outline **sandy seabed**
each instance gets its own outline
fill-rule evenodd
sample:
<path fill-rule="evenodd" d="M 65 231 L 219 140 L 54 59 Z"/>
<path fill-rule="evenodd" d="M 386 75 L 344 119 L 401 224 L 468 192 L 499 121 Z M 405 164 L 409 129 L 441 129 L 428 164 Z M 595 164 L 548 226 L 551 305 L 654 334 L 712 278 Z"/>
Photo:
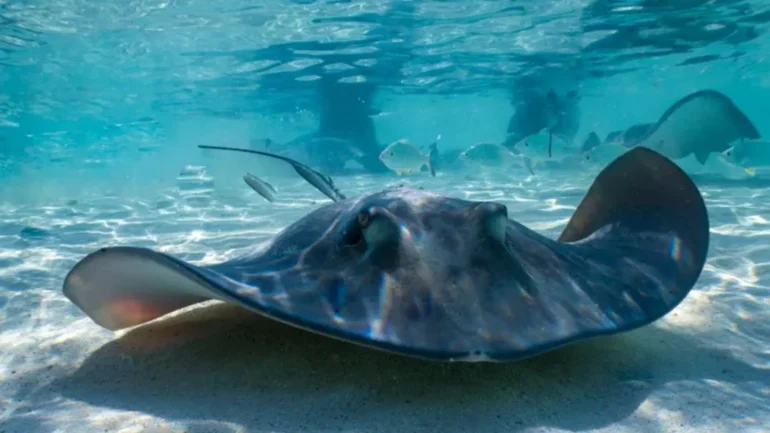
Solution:
<path fill-rule="evenodd" d="M 158 194 L 158 199 L 125 201 L 117 197 L 75 201 L 42 207 L 0 205 L 0 433 L 181 432 L 565 432 L 768 432 L 770 422 L 770 187 L 759 185 L 699 181 L 711 215 L 711 247 L 708 262 L 693 292 L 673 312 L 653 325 L 624 334 L 582 342 L 524 362 L 497 364 L 441 364 L 400 357 L 325 338 L 270 321 L 236 307 L 212 301 L 129 331 L 110 332 L 94 324 L 61 294 L 62 281 L 68 270 L 83 256 L 102 246 L 129 245 L 152 247 L 198 264 L 222 261 L 250 249 L 328 199 L 297 179 L 276 179 L 280 201 L 270 205 L 245 186 L 226 194 L 208 188 L 206 181 L 181 182 L 179 187 Z M 495 200 L 507 205 L 511 217 L 550 237 L 557 237 L 594 177 L 564 173 L 526 178 L 501 178 L 483 174 L 335 179 L 349 197 L 401 182 L 473 200 Z"/>

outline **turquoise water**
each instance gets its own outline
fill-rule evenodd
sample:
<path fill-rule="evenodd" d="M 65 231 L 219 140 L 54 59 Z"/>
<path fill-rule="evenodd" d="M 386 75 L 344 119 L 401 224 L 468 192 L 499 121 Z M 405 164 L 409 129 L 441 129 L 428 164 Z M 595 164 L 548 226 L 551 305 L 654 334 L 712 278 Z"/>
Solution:
<path fill-rule="evenodd" d="M 550 238 L 558 237 L 603 164 L 586 164 L 578 148 L 590 131 L 601 137 L 640 123 L 654 123 L 674 103 L 695 92 L 712 88 L 729 98 L 764 137 L 768 133 L 770 6 L 760 1 L 312 1 L 90 1 L 39 2 L 0 0 L 0 432 L 327 432 L 425 431 L 764 432 L 770 424 L 770 278 L 767 273 L 770 196 L 769 170 L 758 159 L 735 165 L 712 155 L 705 166 L 690 159 L 676 162 L 693 176 L 706 202 L 711 222 L 711 245 L 706 266 L 689 297 L 661 321 L 629 334 L 593 341 L 520 363 L 492 365 L 434 365 L 370 351 L 262 321 L 251 314 L 222 305 L 200 308 L 134 331 L 109 332 L 95 324 L 61 294 L 64 276 L 83 256 L 105 246 L 130 245 L 152 248 L 197 264 L 217 263 L 245 253 L 314 209 L 332 202 L 285 166 L 271 159 L 198 149 L 199 144 L 259 148 L 270 138 L 274 150 L 332 174 L 335 183 L 349 198 L 401 183 L 464 199 L 504 202 L 511 218 Z M 531 90 L 580 93 L 579 124 L 568 159 L 537 162 L 533 175 L 518 166 L 480 168 L 456 162 L 456 154 L 478 143 L 503 143 L 515 103 Z M 441 159 L 435 178 L 424 171 L 405 176 L 337 163 L 348 147 L 330 149 L 293 140 L 334 124 L 338 132 L 364 138 L 363 119 L 370 119 L 378 150 L 399 138 L 424 147 L 436 140 Z M 242 181 L 249 171 L 277 188 L 277 201 L 269 204 Z M 721 124 L 696 112 L 684 116 L 689 126 Z M 532 143 L 545 143 L 547 132 L 528 137 Z"/>

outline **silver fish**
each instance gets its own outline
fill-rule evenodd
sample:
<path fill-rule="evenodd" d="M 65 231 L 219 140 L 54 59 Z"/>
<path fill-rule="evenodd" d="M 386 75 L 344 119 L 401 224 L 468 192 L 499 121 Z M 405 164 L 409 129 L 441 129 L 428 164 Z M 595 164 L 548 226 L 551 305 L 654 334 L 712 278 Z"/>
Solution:
<path fill-rule="evenodd" d="M 249 186 L 256 192 L 265 198 L 267 201 L 272 202 L 275 200 L 274 194 L 277 194 L 277 190 L 271 185 L 265 181 L 249 173 L 248 173 L 243 176 L 243 179 L 248 186 Z"/>

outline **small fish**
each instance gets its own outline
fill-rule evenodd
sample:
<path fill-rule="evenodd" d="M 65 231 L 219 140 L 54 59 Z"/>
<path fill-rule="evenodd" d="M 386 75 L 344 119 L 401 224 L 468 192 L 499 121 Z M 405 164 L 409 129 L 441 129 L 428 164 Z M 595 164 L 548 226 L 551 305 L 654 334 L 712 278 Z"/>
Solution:
<path fill-rule="evenodd" d="M 274 194 L 278 194 L 276 190 L 273 186 L 266 182 L 249 173 L 243 176 L 243 179 L 248 186 L 249 186 L 256 192 L 265 198 L 267 201 L 272 202 L 275 200 Z"/>
<path fill-rule="evenodd" d="M 736 180 L 755 178 L 757 175 L 757 168 L 753 167 L 747 167 L 733 163 L 723 158 L 721 154 L 712 154 L 714 156 L 709 158 L 704 166 L 705 170 L 709 172 L 716 173 L 725 178 Z M 760 167 L 762 174 L 766 173 L 767 166 Z"/>
<path fill-rule="evenodd" d="M 390 144 L 383 150 L 379 156 L 380 161 L 388 168 L 394 171 L 399 176 L 403 174 L 409 175 L 413 172 L 417 172 L 421 171 L 423 167 L 427 167 L 433 177 L 435 177 L 435 170 L 432 162 L 437 151 L 436 142 L 431 144 L 429 152 L 426 154 L 419 148 L 405 139 L 400 139 Z M 440 140 L 440 135 L 436 140 Z"/>
<path fill-rule="evenodd" d="M 467 163 L 478 166 L 482 168 L 505 168 L 513 165 L 519 163 L 533 175 L 532 162 L 529 157 L 516 153 L 499 144 L 491 143 L 481 143 L 471 147 L 458 155 L 458 158 Z"/>
<path fill-rule="evenodd" d="M 546 132 L 545 133 L 533 134 L 525 140 L 521 141 L 514 146 L 514 150 L 531 159 L 533 166 L 548 160 L 555 161 L 561 161 L 579 153 L 579 148 L 568 146 L 566 142 Z"/>
<path fill-rule="evenodd" d="M 756 169 L 752 167 L 745 168 L 726 160 L 719 154 L 714 153 L 709 155 L 705 164 L 702 164 L 694 154 L 690 154 L 683 158 L 671 160 L 676 164 L 684 171 L 689 174 L 707 175 L 712 174 L 717 174 L 722 178 L 734 180 L 744 180 L 756 177 L 757 173 Z"/>
<path fill-rule="evenodd" d="M 719 155 L 726 161 L 744 167 L 770 167 L 770 142 L 762 140 L 748 140 L 744 139 L 739 141 L 731 147 L 724 151 Z"/>
<path fill-rule="evenodd" d="M 618 143 L 612 142 L 609 143 L 601 144 L 587 151 L 582 153 L 582 162 L 595 165 L 599 165 L 603 167 L 607 165 L 626 152 L 630 149 Z"/>
<path fill-rule="evenodd" d="M 222 150 L 249 153 L 265 156 L 281 160 L 290 164 L 295 171 L 304 179 L 313 186 L 328 197 L 333 201 L 346 200 L 346 196 L 339 191 L 334 184 L 331 178 L 293 159 L 279 155 L 267 152 L 249 149 L 220 146 L 198 145 L 199 148 L 206 149 Z"/>

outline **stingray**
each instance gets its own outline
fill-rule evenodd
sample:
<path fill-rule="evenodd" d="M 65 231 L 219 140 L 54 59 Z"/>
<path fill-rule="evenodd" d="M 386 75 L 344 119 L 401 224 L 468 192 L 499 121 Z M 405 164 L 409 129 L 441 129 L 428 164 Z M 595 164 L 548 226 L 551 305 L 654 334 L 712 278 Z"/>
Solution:
<path fill-rule="evenodd" d="M 520 142 L 530 136 L 547 130 L 549 134 L 549 158 L 551 155 L 553 135 L 564 141 L 569 147 L 572 143 L 580 125 L 580 114 L 579 103 L 580 99 L 576 91 L 569 91 L 564 98 L 560 98 L 552 89 L 544 97 L 536 93 L 530 95 L 516 104 L 516 109 L 508 124 L 505 146 L 512 150 Z"/>
<path fill-rule="evenodd" d="M 601 170 L 557 240 L 540 234 L 511 219 L 504 203 L 454 198 L 418 189 L 393 188 L 324 204 L 291 224 L 254 251 L 222 263 L 197 265 L 174 256 L 143 247 L 113 246 L 96 250 L 77 263 L 64 279 L 63 294 L 100 326 L 112 330 L 137 326 L 199 302 L 214 299 L 241 306 L 256 313 L 316 333 L 379 350 L 435 361 L 498 362 L 524 359 L 589 338 L 629 331 L 649 324 L 663 317 L 682 301 L 698 280 L 706 259 L 709 243 L 709 219 L 702 196 L 688 175 L 666 157 L 646 148 L 633 148 Z"/>
<path fill-rule="evenodd" d="M 715 90 L 701 90 L 686 96 L 673 104 L 647 132 L 643 139 L 634 138 L 639 141 L 628 143 L 628 147 L 642 146 L 655 150 L 670 158 L 678 160 L 693 154 L 701 164 L 705 164 L 711 153 L 721 153 L 728 149 L 733 142 L 740 139 L 760 139 L 760 134 L 752 122 L 735 104 L 729 97 Z M 640 130 L 629 132 L 632 137 L 644 131 L 646 124 L 635 125 Z"/>

